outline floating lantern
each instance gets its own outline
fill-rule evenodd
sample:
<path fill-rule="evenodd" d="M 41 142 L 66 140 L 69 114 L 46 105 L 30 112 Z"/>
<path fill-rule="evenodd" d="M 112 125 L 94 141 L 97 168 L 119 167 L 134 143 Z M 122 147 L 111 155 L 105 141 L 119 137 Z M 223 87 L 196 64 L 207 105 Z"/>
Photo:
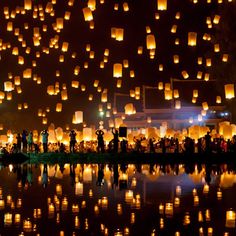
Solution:
<path fill-rule="evenodd" d="M 175 103 L 175 109 L 181 109 L 181 101 L 180 100 L 176 100 Z"/>
<path fill-rule="evenodd" d="M 234 86 L 234 84 L 226 84 L 225 86 L 224 84 L 225 94 L 225 98 L 227 99 L 231 99 L 235 97 Z"/>
<path fill-rule="evenodd" d="M 172 217 L 173 215 L 173 204 L 171 203 L 166 203 L 165 206 L 165 215 L 168 217 Z"/>
<path fill-rule="evenodd" d="M 146 36 L 146 45 L 148 50 L 155 49 L 156 49 L 156 47 L 155 36 L 152 34 L 150 34 Z"/>
<path fill-rule="evenodd" d="M 122 65 L 123 64 L 117 63 L 113 65 L 113 77 L 117 78 L 122 77 Z"/>
<path fill-rule="evenodd" d="M 222 100 L 221 101 L 221 96 L 216 96 L 216 102 L 217 104 L 221 104 Z"/>
<path fill-rule="evenodd" d="M 130 115 L 134 114 L 135 110 L 135 108 L 133 104 L 134 103 L 129 103 L 127 104 L 126 104 L 124 108 L 125 110 L 125 114 Z"/>
<path fill-rule="evenodd" d="M 164 95 L 165 93 L 165 100 L 172 100 L 173 96 L 172 95 L 172 90 L 165 90 Z"/>
<path fill-rule="evenodd" d="M 208 104 L 207 102 L 203 102 L 202 104 L 203 110 L 207 111 L 209 109 Z"/>
<path fill-rule="evenodd" d="M 62 103 L 57 103 L 56 106 L 56 112 L 61 112 L 62 110 Z"/>
<path fill-rule="evenodd" d="M 188 46 L 196 46 L 197 42 L 197 33 L 195 32 L 189 32 L 188 35 Z"/>
<path fill-rule="evenodd" d="M 157 0 L 157 10 L 162 10 L 160 11 L 167 10 L 167 0 Z"/>
<path fill-rule="evenodd" d="M 236 216 L 235 211 L 229 210 L 227 211 L 226 212 L 226 222 L 225 226 L 228 228 L 235 228 L 235 224 Z"/>
<path fill-rule="evenodd" d="M 13 91 L 14 90 L 13 83 L 10 81 L 5 81 L 4 84 L 4 91 L 9 92 Z"/>
<path fill-rule="evenodd" d="M 83 9 L 83 13 L 85 21 L 92 21 L 93 19 L 93 15 L 91 9 L 88 7 L 84 8 Z"/>
<path fill-rule="evenodd" d="M 83 111 L 76 111 L 75 114 L 75 120 L 76 124 L 83 123 Z"/>

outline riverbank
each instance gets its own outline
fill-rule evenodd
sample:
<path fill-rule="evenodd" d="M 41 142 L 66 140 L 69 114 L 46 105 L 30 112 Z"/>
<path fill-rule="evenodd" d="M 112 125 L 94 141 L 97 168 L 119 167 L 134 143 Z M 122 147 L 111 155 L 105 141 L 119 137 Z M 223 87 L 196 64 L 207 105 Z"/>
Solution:
<path fill-rule="evenodd" d="M 227 153 L 220 153 L 222 154 L 212 153 L 207 154 L 205 153 L 201 154 L 197 153 L 192 154 L 180 153 L 121 153 L 57 153 L 37 153 L 39 154 L 31 153 L 23 153 L 7 155 L 0 155 L 0 162 L 4 164 L 16 164 L 27 163 L 38 164 L 42 163 L 45 164 L 68 163 L 92 163 L 96 164 L 109 163 L 113 164 L 120 163 L 137 163 L 146 164 L 150 163 L 171 164 L 199 163 L 210 163 L 214 164 L 221 163 L 236 163 L 236 157 L 235 153 Z"/>

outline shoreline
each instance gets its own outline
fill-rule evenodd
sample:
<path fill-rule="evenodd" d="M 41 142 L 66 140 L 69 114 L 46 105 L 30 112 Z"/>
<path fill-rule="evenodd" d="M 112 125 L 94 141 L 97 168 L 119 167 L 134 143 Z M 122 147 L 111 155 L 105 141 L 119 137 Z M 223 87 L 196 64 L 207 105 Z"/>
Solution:
<path fill-rule="evenodd" d="M 118 164 L 122 163 L 133 164 L 147 164 L 151 163 L 162 164 L 201 164 L 207 163 L 211 164 L 230 163 L 236 163 L 236 153 L 232 152 L 226 153 L 195 153 L 191 154 L 183 153 L 124 153 L 37 153 L 39 154 L 31 153 L 21 153 L 4 155 L 0 155 L 0 163 L 5 164 L 45 164 L 69 163 L 76 164 L 76 163 L 81 164 Z"/>

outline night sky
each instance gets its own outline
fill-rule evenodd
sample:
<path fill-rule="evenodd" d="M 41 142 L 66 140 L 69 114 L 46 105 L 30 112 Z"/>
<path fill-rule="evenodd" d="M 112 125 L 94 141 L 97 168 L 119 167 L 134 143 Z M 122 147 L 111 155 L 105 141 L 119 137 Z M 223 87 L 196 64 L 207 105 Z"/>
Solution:
<path fill-rule="evenodd" d="M 52 122 L 57 126 L 64 127 L 67 123 L 71 127 L 80 127 L 81 125 L 72 125 L 72 117 L 75 111 L 80 110 L 84 112 L 84 121 L 87 125 L 98 124 L 99 118 L 98 105 L 103 104 L 104 112 L 106 112 L 106 103 L 101 103 L 101 95 L 93 85 L 95 80 L 99 80 L 100 90 L 108 89 L 108 101 L 113 105 L 114 93 L 123 93 L 128 94 L 131 89 L 144 85 L 157 87 L 158 82 L 169 83 L 171 78 L 183 80 L 182 71 L 187 71 L 191 80 L 195 80 L 199 71 L 203 72 L 202 81 L 197 89 L 191 82 L 185 90 L 185 83 L 179 88 L 180 98 L 183 104 L 191 104 L 191 97 L 183 92 L 199 89 L 199 99 L 197 105 L 204 101 L 209 101 L 209 106 L 214 104 L 216 94 L 221 96 L 224 103 L 223 86 L 217 88 L 218 84 L 213 85 L 203 80 L 205 73 L 210 73 L 210 80 L 216 79 L 211 73 L 218 64 L 217 60 L 223 63 L 221 59 L 224 53 L 229 53 L 229 61 L 232 53 L 225 50 L 224 45 L 220 45 L 221 50 L 214 57 L 214 44 L 220 43 L 215 36 L 220 30 L 225 17 L 221 17 L 219 24 L 213 24 L 214 16 L 221 13 L 223 7 L 230 5 L 235 6 L 235 1 L 231 2 L 224 0 L 222 4 L 215 0 L 208 4 L 206 0 L 199 0 L 195 5 L 192 0 L 168 0 L 167 10 L 161 11 L 157 9 L 157 0 L 119 1 L 108 0 L 96 1 L 96 9 L 92 12 L 93 16 L 94 29 L 90 29 L 91 22 L 85 21 L 83 10 L 91 1 L 77 1 L 57 0 L 53 7 L 54 17 L 45 11 L 48 1 L 32 1 L 32 10 L 26 10 L 24 15 L 24 0 L 0 0 L 0 36 L 2 44 L 0 67 L 0 91 L 4 91 L 4 82 L 9 81 L 14 82 L 14 77 L 20 76 L 21 85 L 16 86 L 12 92 L 12 100 L 7 101 L 5 91 L 5 98 L 0 105 L 0 121 L 4 126 L 4 130 L 11 129 L 17 131 L 23 129 L 41 129 L 47 126 Z M 129 61 L 129 68 L 123 68 L 122 83 L 122 88 L 116 88 L 117 78 L 113 78 L 113 64 L 118 63 L 123 63 L 124 58 Z M 47 86 L 54 85 L 58 82 L 60 91 L 65 83 L 69 99 L 62 102 L 60 92 L 56 95 L 51 96 L 47 94 Z M 146 37 L 149 33 L 155 36 L 156 46 L 154 59 L 150 59 L 148 50 L 146 46 Z M 156 90 L 159 95 L 150 94 L 149 99 L 154 108 L 158 108 L 163 105 L 164 99 L 163 91 Z M 111 27 L 124 28 L 124 41 L 118 41 L 111 37 Z M 53 27 L 57 18 L 63 18 L 66 12 L 71 12 L 70 20 L 64 20 L 63 29 L 56 31 Z M 193 47 L 188 46 L 188 32 L 197 32 L 197 45 Z M 42 117 L 38 117 L 38 109 L 45 111 L 48 106 L 51 112 L 45 112 L 48 120 L 47 125 L 42 125 Z M 35 46 L 33 42 L 34 27 L 39 27 L 40 46 Z M 18 65 L 18 55 L 11 55 L 14 47 L 18 48 L 20 56 L 24 57 L 24 65 Z M 100 64 L 104 59 L 104 49 L 109 49 L 108 63 L 104 63 L 104 69 L 100 68 Z M 49 48 L 50 39 L 58 37 L 58 48 Z M 23 78 L 23 71 L 28 68 L 32 68 L 32 78 Z M 132 102 L 136 104 L 136 110 L 141 112 L 141 105 L 133 98 L 127 97 L 127 103 Z M 18 104 L 28 103 L 29 109 L 17 110 Z M 61 52 L 63 42 L 69 42 L 68 52 Z M 86 44 L 90 44 L 90 51 L 94 51 L 94 59 L 89 58 L 90 52 L 86 51 Z M 16 35 L 17 28 L 25 41 L 25 47 Z M 56 103 L 62 103 L 62 112 L 55 112 Z M 206 58 L 212 58 L 212 67 L 205 66 Z M 75 80 L 79 82 L 79 88 L 72 88 L 70 83 Z M 205 33 L 211 35 L 211 41 L 202 39 Z M 173 60 L 173 55 L 179 55 L 179 63 L 175 64 Z M 7 26 L 10 22 L 14 23 L 12 31 L 7 31 Z M 212 29 L 205 23 L 208 16 L 211 20 Z M 143 47 L 143 54 L 139 56 L 137 52 L 139 46 Z M 203 57 L 203 65 L 197 64 L 198 57 Z M 129 11 L 124 11 L 123 3 L 128 3 Z M 173 25 L 177 26 L 176 33 L 170 33 Z M 76 66 L 80 67 L 78 75 L 73 74 Z M 129 77 L 132 70 L 136 73 L 134 78 Z M 64 62 L 59 62 L 60 55 L 64 55 Z M 81 85 L 86 85 L 86 91 L 81 91 Z M 93 101 L 88 100 L 89 94 L 93 94 Z M 34 81 L 41 77 L 41 85 Z M 163 72 L 158 69 L 160 64 L 163 64 Z M 17 93 L 17 87 L 22 88 L 22 93 Z M 32 61 L 36 61 L 37 67 L 32 67 Z M 179 39 L 179 45 L 175 45 L 175 39 Z M 84 68 L 84 63 L 88 63 L 88 69 Z M 118 10 L 114 10 L 114 5 L 118 5 Z M 155 14 L 159 14 L 159 19 L 155 19 Z M 60 71 L 60 76 L 56 76 L 56 71 Z M 43 31 L 43 27 L 47 27 L 47 32 Z M 147 33 L 147 26 L 152 31 Z M 35 55 L 40 52 L 40 58 Z M 75 52 L 77 57 L 72 58 Z M 70 7 L 68 3 L 74 3 Z M 5 51 L 3 46 L 7 46 Z M 211 91 L 210 96 L 207 91 Z"/>

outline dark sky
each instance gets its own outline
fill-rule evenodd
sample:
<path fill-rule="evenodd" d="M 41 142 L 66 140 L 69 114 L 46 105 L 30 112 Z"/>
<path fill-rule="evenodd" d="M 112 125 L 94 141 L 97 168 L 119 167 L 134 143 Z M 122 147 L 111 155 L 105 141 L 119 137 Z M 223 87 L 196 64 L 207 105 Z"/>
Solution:
<path fill-rule="evenodd" d="M 97 123 L 99 119 L 98 106 L 101 102 L 101 95 L 93 86 L 94 80 L 99 80 L 102 90 L 108 88 L 108 102 L 113 103 L 114 93 L 129 93 L 129 90 L 141 85 L 156 86 L 160 81 L 169 82 L 171 78 L 183 79 L 180 71 L 186 70 L 189 74 L 191 79 L 196 79 L 197 71 L 208 72 L 205 63 L 206 53 L 213 50 L 213 43 L 202 39 L 204 32 L 214 36 L 215 28 L 208 29 L 206 23 L 206 17 L 211 17 L 212 21 L 219 10 L 219 6 L 215 0 L 209 5 L 206 0 L 199 0 L 197 4 L 193 4 L 192 0 L 169 0 L 167 11 L 157 11 L 157 0 L 120 1 L 106 0 L 104 4 L 96 0 L 96 9 L 93 13 L 95 29 L 89 29 L 89 22 L 85 22 L 82 9 L 87 7 L 87 1 L 74 1 L 74 6 L 68 6 L 68 1 L 57 0 L 57 2 L 53 7 L 55 13 L 54 17 L 45 12 L 47 1 L 32 1 L 32 9 L 36 9 L 42 6 L 45 20 L 41 21 L 39 17 L 33 19 L 33 10 L 27 10 L 25 14 L 16 14 L 14 19 L 10 17 L 18 7 L 24 7 L 24 1 L 14 0 L 0 0 L 0 37 L 4 43 L 11 45 L 9 49 L 1 51 L 0 72 L 0 91 L 4 91 L 4 82 L 9 80 L 8 73 L 12 73 L 14 83 L 14 76 L 20 76 L 22 93 L 17 95 L 16 89 L 12 91 L 13 99 L 9 101 L 4 100 L 0 107 L 1 116 L 0 121 L 6 129 L 20 130 L 24 128 L 31 129 L 42 129 L 42 118 L 36 115 L 39 108 L 44 110 L 49 106 L 51 111 L 47 113 L 48 125 L 52 122 L 57 126 L 65 127 L 65 123 L 72 126 L 72 116 L 76 110 L 84 110 L 84 120 L 88 125 Z M 55 82 L 59 82 L 61 90 L 63 82 L 67 85 L 68 101 L 61 101 L 60 93 L 55 96 L 48 96 L 47 91 L 47 85 L 55 85 Z M 129 68 L 123 68 L 122 87 L 116 88 L 117 79 L 113 77 L 113 63 L 121 63 L 125 59 L 129 60 Z M 156 39 L 155 59 L 149 59 L 149 52 L 146 48 L 146 26 L 149 26 Z M 64 20 L 64 29 L 57 33 L 52 26 L 58 17 L 64 17 L 65 11 L 71 12 L 71 16 L 69 21 Z M 32 68 L 32 73 L 41 78 L 43 84 L 39 85 L 32 79 L 26 79 L 21 76 L 26 68 Z M 111 27 L 124 28 L 124 41 L 117 41 L 111 37 Z M 21 34 L 26 42 L 27 47 L 31 48 L 30 54 L 25 53 L 25 49 L 14 34 L 15 28 L 19 28 Z M 188 32 L 197 32 L 197 47 L 191 47 L 187 45 Z M 40 46 L 33 46 L 33 27 L 39 27 L 41 37 Z M 50 39 L 57 35 L 59 36 L 58 49 L 50 48 L 48 54 L 43 53 L 44 48 L 49 48 Z M 24 65 L 19 65 L 17 56 L 12 55 L 12 47 L 18 47 L 20 56 L 24 57 L 25 61 Z M 78 80 L 81 85 L 86 85 L 86 91 L 82 92 L 80 88 L 71 88 L 71 80 Z M 99 68 L 100 62 L 104 60 L 104 49 L 109 49 L 109 57 L 104 69 Z M 17 104 L 27 102 L 30 107 L 26 110 L 17 111 Z M 88 43 L 91 47 L 95 54 L 95 58 L 91 60 L 86 49 Z M 62 42 L 69 42 L 69 48 L 67 53 L 61 52 Z M 63 103 L 62 113 L 55 112 L 56 103 Z M 173 64 L 173 54 L 178 54 L 180 58 L 180 64 Z M 13 32 L 7 32 L 7 25 L 9 21 L 13 22 Z M 4 15 L 3 7 L 8 7 L 10 16 L 8 20 Z M 124 2 L 128 3 L 130 11 L 124 12 L 122 6 Z M 74 75 L 74 66 L 80 66 L 80 72 L 78 76 Z M 137 55 L 138 46 L 143 46 L 143 55 Z M 203 57 L 203 65 L 197 65 L 197 57 Z M 177 25 L 177 33 L 171 33 L 170 31 L 173 25 Z M 208 94 L 202 91 L 202 99 L 207 101 Z M 135 79 L 129 76 L 130 70 L 135 70 Z M 164 65 L 164 71 L 158 71 L 159 63 Z M 180 98 L 185 104 L 192 101 L 186 101 L 183 93 Z M 59 62 L 59 55 L 64 55 L 64 63 Z M 114 11 L 114 4 L 119 4 L 119 11 Z M 32 67 L 32 60 L 36 60 L 38 67 Z M 173 44 L 177 37 L 180 41 L 180 45 Z M 88 101 L 89 94 L 93 94 L 94 100 Z M 155 13 L 159 13 L 160 19 L 155 21 Z M 47 32 L 42 31 L 43 25 L 47 25 Z M 60 70 L 60 77 L 56 77 L 56 70 Z M 28 23 L 29 29 L 24 29 L 24 23 Z M 177 12 L 180 12 L 180 19 L 175 18 Z M 88 62 L 88 69 L 83 68 L 85 62 Z M 40 58 L 36 58 L 36 51 L 40 52 Z M 76 58 L 71 57 L 73 51 L 77 54 Z M 236 3 L 223 3 L 227 5 Z M 151 100 L 156 100 L 155 95 Z M 132 102 L 131 98 L 126 102 Z M 163 104 L 160 98 L 159 104 Z M 105 102 L 102 107 L 106 108 Z M 138 111 L 142 108 L 137 106 Z M 156 109 L 159 105 L 155 103 Z"/>

